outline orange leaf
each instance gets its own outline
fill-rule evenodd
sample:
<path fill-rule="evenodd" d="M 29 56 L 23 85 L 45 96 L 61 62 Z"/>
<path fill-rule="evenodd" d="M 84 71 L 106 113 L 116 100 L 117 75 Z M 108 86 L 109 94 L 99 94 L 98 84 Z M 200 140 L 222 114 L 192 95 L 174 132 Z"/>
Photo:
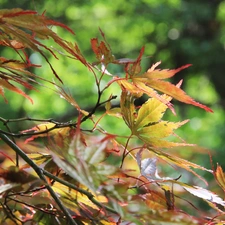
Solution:
<path fill-rule="evenodd" d="M 204 105 L 197 102 L 189 96 L 182 90 L 169 82 L 163 81 L 160 79 L 164 79 L 169 78 L 173 76 L 178 72 L 185 68 L 189 67 L 191 65 L 189 64 L 185 65 L 177 69 L 171 70 L 155 70 L 155 69 L 160 63 L 161 62 L 154 64 L 148 71 L 140 76 L 136 77 L 135 76 L 136 82 L 138 79 L 140 83 L 141 82 L 145 85 L 155 89 L 164 93 L 178 100 L 187 104 L 191 104 L 198 107 L 202 108 L 207 111 L 209 112 L 213 112 L 211 109 Z"/>
<path fill-rule="evenodd" d="M 91 38 L 91 43 L 92 49 L 95 54 L 98 61 L 101 62 L 102 62 L 107 65 L 108 64 L 114 62 L 115 59 L 113 55 L 112 54 L 111 50 L 107 47 L 105 42 L 102 41 L 99 43 L 97 38 L 93 38 L 92 40 Z"/>
<path fill-rule="evenodd" d="M 156 79 L 150 79 L 145 83 L 155 89 L 160 91 L 178 100 L 187 104 L 190 104 L 204 109 L 209 112 L 213 112 L 211 109 L 204 105 L 197 102 L 189 96 L 182 90 L 169 82 L 163 81 Z"/>
<path fill-rule="evenodd" d="M 217 165 L 216 172 L 215 170 L 214 175 L 215 177 L 217 182 L 224 191 L 225 191 L 225 175 L 221 166 Z"/>
<path fill-rule="evenodd" d="M 149 69 L 148 69 L 147 73 L 146 73 L 143 75 L 151 79 L 164 79 L 169 78 L 173 76 L 177 73 L 186 68 L 190 67 L 191 65 L 192 64 L 188 64 L 181 67 L 180 68 L 171 70 L 167 69 L 161 70 L 159 69 L 155 70 L 155 68 L 162 62 L 157 62 L 159 63 L 153 64 L 153 66 Z"/>
<path fill-rule="evenodd" d="M 4 87 L 11 91 L 15 92 L 23 96 L 29 100 L 30 100 L 30 101 L 33 105 L 33 100 L 21 90 L 16 87 L 10 83 L 5 79 L 0 79 L 0 86 L 2 91 L 2 88 L 3 87 Z M 0 93 L 4 98 L 4 93 L 5 92 L 1 91 L 0 91 Z"/>
<path fill-rule="evenodd" d="M 15 49 L 21 49 L 25 48 L 24 44 L 15 40 L 2 40 L 1 42 L 0 40 L 0 45 L 11 47 Z"/>
<path fill-rule="evenodd" d="M 92 38 L 91 41 L 91 45 L 92 49 L 95 54 L 97 59 L 100 61 L 101 59 L 101 53 L 99 47 L 98 39 L 96 38 Z"/>

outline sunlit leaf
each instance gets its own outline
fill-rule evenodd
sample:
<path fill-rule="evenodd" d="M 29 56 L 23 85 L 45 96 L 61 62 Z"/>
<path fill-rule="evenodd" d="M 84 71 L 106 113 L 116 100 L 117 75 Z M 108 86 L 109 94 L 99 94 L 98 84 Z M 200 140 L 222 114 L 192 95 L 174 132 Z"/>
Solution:
<path fill-rule="evenodd" d="M 202 177 L 195 172 L 192 168 L 201 170 L 206 171 L 212 173 L 212 171 L 208 169 L 204 168 L 204 167 L 197 164 L 193 163 L 189 161 L 176 156 L 165 152 L 158 149 L 149 147 L 148 150 L 154 153 L 158 157 L 166 161 L 166 162 L 174 164 L 179 167 L 183 168 L 188 171 L 195 175 L 196 176 L 200 179 L 207 184 L 207 181 Z"/>
<path fill-rule="evenodd" d="M 174 70 L 162 70 L 154 69 L 161 63 L 157 63 L 151 67 L 147 72 L 141 75 L 136 75 L 131 77 L 131 81 L 130 84 L 126 84 L 129 82 L 122 81 L 118 81 L 118 82 L 122 87 L 128 91 L 134 90 L 138 89 L 149 96 L 157 99 L 165 104 L 174 112 L 174 110 L 172 106 L 169 102 L 164 99 L 162 99 L 158 93 L 155 90 L 159 91 L 168 95 L 178 100 L 187 104 L 191 104 L 198 107 L 202 108 L 209 112 L 212 112 L 212 110 L 206 106 L 197 102 L 190 97 L 182 90 L 178 87 L 170 83 L 171 82 L 164 81 L 161 79 L 169 78 L 173 76 L 178 72 L 190 66 L 190 64 L 186 65 Z"/>
<path fill-rule="evenodd" d="M 186 121 L 174 123 L 173 122 L 161 121 L 154 124 L 138 129 L 135 133 L 139 138 L 151 146 L 156 147 L 166 147 L 183 146 L 188 145 L 190 144 L 182 143 L 177 143 L 170 141 L 169 141 L 162 139 L 170 136 L 174 134 L 174 132 L 173 131 L 178 128 L 184 124 L 188 122 L 187 119 Z"/>
<path fill-rule="evenodd" d="M 128 61 L 125 68 L 125 71 L 132 77 L 139 74 L 141 71 L 141 62 L 142 56 L 144 52 L 144 49 L 146 48 L 142 47 L 140 51 L 139 55 L 136 60 L 132 62 L 132 61 L 130 62 Z"/>
<path fill-rule="evenodd" d="M 51 159 L 51 156 L 49 154 L 33 153 L 29 153 L 26 155 L 30 156 L 28 157 L 34 161 L 32 162 L 34 162 L 38 165 L 40 165 L 46 162 Z M 24 169 L 24 166 L 23 167 Z"/>
<path fill-rule="evenodd" d="M 141 106 L 139 110 L 136 109 L 134 105 L 134 97 L 129 93 L 123 92 L 121 96 L 121 112 L 126 123 L 131 130 L 132 134 L 136 135 L 138 137 L 143 141 L 149 145 L 155 147 L 168 147 L 166 148 L 177 146 L 184 146 L 189 144 L 183 143 L 177 143 L 163 139 L 169 137 L 174 134 L 174 130 L 188 122 L 188 120 L 183 121 L 174 123 L 175 122 L 162 121 L 161 119 L 167 107 L 166 105 L 163 106 L 161 101 L 155 99 L 151 99 Z M 168 102 L 171 98 L 164 95 L 160 97 Z"/>
<path fill-rule="evenodd" d="M 17 93 L 23 96 L 28 99 L 32 104 L 33 102 L 33 100 L 20 89 L 15 86 L 9 82 L 7 80 L 3 79 L 0 78 L 0 85 L 2 90 L 2 86 L 3 87 L 9 90 Z M 4 92 L 0 92 L 0 95 L 1 93 L 4 97 Z"/>
<path fill-rule="evenodd" d="M 219 197 L 219 196 L 212 192 L 208 190 L 201 187 L 195 186 L 190 186 L 186 185 L 188 186 L 183 186 L 183 188 L 192 194 L 198 197 L 208 201 L 214 203 L 224 206 L 225 206 L 225 201 Z"/>
<path fill-rule="evenodd" d="M 92 49 L 95 54 L 98 61 L 99 62 L 101 62 L 106 65 L 110 63 L 110 62 L 114 62 L 115 59 L 113 55 L 112 54 L 111 50 L 107 47 L 105 42 L 103 41 L 101 41 L 100 44 L 97 38 L 93 38 L 92 40 L 91 38 L 91 43 Z"/>
<path fill-rule="evenodd" d="M 225 175 L 221 166 L 217 165 L 216 172 L 215 170 L 214 175 L 215 177 L 217 182 L 224 191 L 225 191 Z"/>
<path fill-rule="evenodd" d="M 137 127 L 143 127 L 149 124 L 154 123 L 160 120 L 163 116 L 168 107 L 164 104 L 158 100 L 154 98 L 149 98 L 147 102 L 145 102 L 139 110 L 135 125 Z M 162 97 L 169 101 L 169 97 L 165 97 L 167 96 L 163 97 Z"/>

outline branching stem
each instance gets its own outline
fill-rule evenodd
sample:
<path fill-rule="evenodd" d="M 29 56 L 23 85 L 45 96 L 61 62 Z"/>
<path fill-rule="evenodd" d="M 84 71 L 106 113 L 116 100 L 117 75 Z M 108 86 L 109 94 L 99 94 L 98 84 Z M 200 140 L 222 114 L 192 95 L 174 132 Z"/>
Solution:
<path fill-rule="evenodd" d="M 17 153 L 22 159 L 32 167 L 39 177 L 40 179 L 44 181 L 46 188 L 59 207 L 65 215 L 71 225 L 77 225 L 77 223 L 75 222 L 67 209 L 62 203 L 57 195 L 52 188 L 48 183 L 43 173 L 42 169 L 38 166 L 24 153 L 22 149 L 21 149 L 11 140 L 4 134 L 0 133 L 0 138 Z"/>

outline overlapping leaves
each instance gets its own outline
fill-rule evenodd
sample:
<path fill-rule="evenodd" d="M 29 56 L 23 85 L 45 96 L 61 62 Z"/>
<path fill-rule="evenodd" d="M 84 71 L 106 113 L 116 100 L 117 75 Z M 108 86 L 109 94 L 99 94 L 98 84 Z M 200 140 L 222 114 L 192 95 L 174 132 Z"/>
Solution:
<path fill-rule="evenodd" d="M 153 65 L 147 72 L 140 75 L 141 69 L 140 62 L 141 64 L 141 58 L 144 50 L 142 50 L 136 61 L 132 63 L 128 63 L 129 68 L 126 68 L 127 75 L 125 79 L 123 80 L 120 79 L 117 81 L 123 90 L 129 91 L 131 93 L 139 97 L 144 93 L 151 97 L 155 98 L 162 102 L 166 105 L 175 113 L 174 109 L 171 103 L 160 95 L 157 91 L 164 93 L 173 98 L 187 104 L 191 104 L 198 107 L 202 108 L 209 112 L 212 112 L 212 110 L 206 106 L 195 101 L 182 90 L 178 87 L 169 82 L 163 80 L 165 79 L 173 77 L 176 73 L 190 66 L 190 63 L 177 69 L 171 70 L 167 70 L 169 69 L 164 70 L 156 69 L 156 67 L 161 63 L 159 62 Z"/>
<path fill-rule="evenodd" d="M 131 130 L 132 134 L 137 136 L 145 143 L 150 146 L 157 147 L 171 147 L 183 145 L 188 145 L 185 143 L 175 143 L 164 139 L 174 134 L 174 130 L 175 130 L 189 121 L 187 120 L 180 122 L 170 122 L 161 120 L 162 116 L 163 116 L 165 111 L 168 107 L 160 101 L 154 98 L 150 98 L 147 102 L 142 105 L 139 110 L 136 110 L 134 103 L 134 97 L 130 93 L 126 92 L 122 92 L 121 99 L 121 110 L 125 121 Z M 170 98 L 164 95 L 160 97 L 168 102 Z"/>
<path fill-rule="evenodd" d="M 98 224 L 113 224 L 123 222 L 142 224 L 148 224 L 151 217 L 151 224 L 167 223 L 174 224 L 196 224 L 200 221 L 175 209 L 173 198 L 175 196 L 167 183 L 179 185 L 192 194 L 205 200 L 210 204 L 225 205 L 224 201 L 212 192 L 202 188 L 185 184 L 175 179 L 159 176 L 157 172 L 156 158 L 141 158 L 141 154 L 131 159 L 137 160 L 141 176 L 147 179 L 149 183 L 144 183 L 144 194 L 135 193 L 131 195 L 129 191 L 133 189 L 132 179 L 139 181 L 139 177 L 132 177 L 110 161 L 107 157 L 116 152 L 117 157 L 111 159 L 124 162 L 124 158 L 131 147 L 128 139 L 126 147 L 121 144 L 124 154 L 119 150 L 116 138 L 118 134 L 108 134 L 103 128 L 99 129 L 101 135 L 85 135 L 80 126 L 84 121 L 97 111 L 99 107 L 105 103 L 106 114 L 121 118 L 121 114 L 131 132 L 131 136 L 136 136 L 138 140 L 142 142 L 141 150 L 152 153 L 157 157 L 170 164 L 174 164 L 192 173 L 202 179 L 192 168 L 212 172 L 200 166 L 165 152 L 164 148 L 190 145 L 183 141 L 176 142 L 169 138 L 177 137 L 174 131 L 189 121 L 172 122 L 162 120 L 165 111 L 169 108 L 175 113 L 173 106 L 170 102 L 172 98 L 202 108 L 212 113 L 210 108 L 197 102 L 187 95 L 180 87 L 181 83 L 174 85 L 164 79 L 172 77 L 178 72 L 190 66 L 189 64 L 173 70 L 164 70 L 156 69 L 160 63 L 156 63 L 146 72 L 141 74 L 141 62 L 144 51 L 143 46 L 137 59 L 116 59 L 112 53 L 111 49 L 105 38 L 104 34 L 101 30 L 104 41 L 98 41 L 97 37 L 91 40 L 92 49 L 98 62 L 92 63 L 87 62 L 77 45 L 66 41 L 59 37 L 48 27 L 53 25 L 60 26 L 73 33 L 69 28 L 62 24 L 48 19 L 44 15 L 40 15 L 33 11 L 24 11 L 20 9 L 0 10 L 0 44 L 14 49 L 22 61 L 0 57 L 0 93 L 4 98 L 4 88 L 18 93 L 32 101 L 23 91 L 10 83 L 12 81 L 20 84 L 29 89 L 34 89 L 30 82 L 36 82 L 37 76 L 31 73 L 26 69 L 39 66 L 30 63 L 24 50 L 28 48 L 41 54 L 49 64 L 56 77 L 62 82 L 44 54 L 43 49 L 48 51 L 57 58 L 54 52 L 47 46 L 42 44 L 40 40 L 51 38 L 72 58 L 80 61 L 92 72 L 100 63 L 101 69 L 96 70 L 101 72 L 100 78 L 93 72 L 98 90 L 98 101 L 91 114 L 82 110 L 70 94 L 67 94 L 63 88 L 57 86 L 59 95 L 73 105 L 81 114 L 76 123 L 58 123 L 51 120 L 47 123 L 41 123 L 33 128 L 22 132 L 21 136 L 31 135 L 25 142 L 33 141 L 37 137 L 44 137 L 47 141 L 45 153 L 35 153 L 29 155 L 32 162 L 39 166 L 36 170 L 50 174 L 47 181 L 76 219 L 86 224 L 95 219 Z M 19 193 L 14 194 L 11 202 L 18 205 L 27 204 L 28 208 L 37 209 L 31 212 L 33 221 L 38 221 L 41 216 L 41 222 L 54 223 L 56 218 L 62 216 L 58 206 L 45 189 L 44 184 L 39 182 L 33 192 L 28 190 L 26 196 Z M 114 80 L 120 85 L 122 92 L 120 103 L 121 108 L 111 108 L 111 99 L 102 102 L 102 93 Z M 109 63 L 118 64 L 124 66 L 125 76 L 121 77 L 114 76 L 106 70 Z M 224 189 L 224 174 L 222 168 L 218 166 L 214 174 L 220 186 Z M 137 108 L 134 103 L 135 98 L 143 95 L 147 94 L 150 98 L 141 107 Z M 1 192 L 5 193 L 16 188 L 18 183 L 10 179 L 11 183 L 3 186 Z M 100 82 L 107 73 L 114 78 L 100 91 Z M 18 185 L 31 182 L 28 176 L 23 183 L 20 176 L 28 175 L 22 171 L 16 174 L 21 181 Z M 2 177 L 11 177 L 10 169 L 1 173 Z M 48 205 L 54 208 L 54 212 L 39 208 Z M 7 204 L 8 208 L 14 210 L 14 205 Z M 152 190 L 151 185 L 156 185 Z M 32 201 L 27 200 L 32 196 Z M 24 209 L 19 214 L 23 215 Z M 48 217 L 49 212 L 52 218 Z M 24 167 L 29 168 L 28 164 Z M 93 126 L 97 127 L 97 123 Z"/>
<path fill-rule="evenodd" d="M 33 84 L 41 84 L 35 80 L 37 78 L 52 83 L 51 81 L 46 80 L 42 77 L 37 76 L 26 69 L 33 67 L 38 67 L 41 65 L 34 65 L 29 61 L 29 57 L 26 52 L 26 49 L 30 49 L 35 52 L 38 52 L 47 62 L 56 78 L 62 83 L 61 79 L 50 63 L 48 58 L 44 53 L 43 49 L 47 51 L 56 58 L 58 58 L 51 48 L 41 42 L 41 40 L 49 39 L 53 39 L 56 44 L 61 47 L 74 58 L 85 64 L 90 70 L 90 68 L 86 60 L 81 53 L 76 43 L 73 44 L 64 40 L 55 33 L 51 28 L 53 26 L 59 26 L 74 34 L 74 32 L 67 26 L 59 22 L 49 19 L 43 14 L 41 15 L 34 11 L 28 10 L 24 10 L 17 8 L 19 9 L 10 9 L 0 10 L 0 45 L 12 48 L 21 60 L 9 59 L 1 57 L 0 60 L 0 93 L 4 98 L 4 88 L 17 93 L 27 98 L 32 102 L 32 99 L 23 91 L 18 87 L 11 83 L 11 81 L 20 84 L 25 88 L 34 89 Z"/>

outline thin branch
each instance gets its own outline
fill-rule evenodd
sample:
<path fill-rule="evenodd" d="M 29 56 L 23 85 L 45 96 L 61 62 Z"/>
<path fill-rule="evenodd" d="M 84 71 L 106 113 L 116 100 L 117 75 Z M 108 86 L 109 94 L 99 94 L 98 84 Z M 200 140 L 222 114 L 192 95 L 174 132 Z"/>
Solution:
<path fill-rule="evenodd" d="M 5 126 L 9 133 L 13 133 L 12 132 L 10 128 L 6 122 L 5 119 L 4 120 L 1 116 L 0 119 L 0 121 L 2 121 L 4 126 Z M 19 157 L 17 153 L 16 154 L 16 166 L 19 167 Z M 11 138 L 14 143 L 16 144 L 15 138 L 12 136 Z"/>
<path fill-rule="evenodd" d="M 8 199 L 12 201 L 16 201 L 14 202 L 19 203 L 35 209 L 40 211 L 44 213 L 52 215 L 56 217 L 58 217 L 60 216 L 54 213 L 49 210 L 45 210 L 34 205 L 30 204 L 29 203 L 18 200 L 15 196 L 15 198 L 9 197 L 7 196 Z"/>
<path fill-rule="evenodd" d="M 0 129 L 0 133 L 8 136 L 18 137 L 19 138 L 27 136 L 44 134 L 49 132 L 55 129 L 68 127 L 72 127 L 71 128 L 76 126 L 76 123 L 67 122 L 65 123 L 61 123 L 53 121 L 51 121 L 51 123 L 55 123 L 55 126 L 52 127 L 44 130 L 42 131 L 35 132 L 19 133 L 13 133 L 1 130 Z"/>
<path fill-rule="evenodd" d="M 5 135 L 1 133 L 0 134 L 0 138 L 17 153 L 22 159 L 32 167 L 39 177 L 40 179 L 44 181 L 46 188 L 59 207 L 65 215 L 68 220 L 69 220 L 71 225 L 78 225 L 73 219 L 66 207 L 64 206 L 57 195 L 49 184 L 48 184 L 46 179 L 41 168 L 34 163 L 23 151 L 22 149 L 21 149 L 14 143 Z"/>

